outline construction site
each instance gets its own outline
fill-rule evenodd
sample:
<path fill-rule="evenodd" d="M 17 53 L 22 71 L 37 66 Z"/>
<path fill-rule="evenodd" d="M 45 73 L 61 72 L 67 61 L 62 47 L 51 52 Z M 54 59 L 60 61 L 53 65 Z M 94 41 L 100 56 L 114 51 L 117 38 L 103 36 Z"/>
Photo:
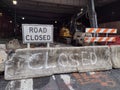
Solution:
<path fill-rule="evenodd" d="M 120 0 L 0 0 L 0 90 L 120 90 L 120 11 Z"/>

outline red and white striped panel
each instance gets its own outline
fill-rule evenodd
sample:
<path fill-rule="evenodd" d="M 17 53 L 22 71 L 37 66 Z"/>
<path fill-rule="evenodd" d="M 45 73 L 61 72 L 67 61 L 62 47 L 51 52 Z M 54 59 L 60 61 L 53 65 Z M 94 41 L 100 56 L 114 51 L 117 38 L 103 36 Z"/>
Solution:
<path fill-rule="evenodd" d="M 116 37 L 85 37 L 84 41 L 87 42 L 115 42 L 116 41 Z"/>
<path fill-rule="evenodd" d="M 86 33 L 117 33 L 117 29 L 113 29 L 103 28 L 86 28 Z"/>

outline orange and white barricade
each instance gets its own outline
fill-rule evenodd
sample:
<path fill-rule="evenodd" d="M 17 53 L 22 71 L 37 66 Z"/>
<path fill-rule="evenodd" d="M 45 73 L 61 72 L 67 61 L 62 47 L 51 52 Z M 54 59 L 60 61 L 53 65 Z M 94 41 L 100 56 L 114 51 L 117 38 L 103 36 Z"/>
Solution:
<path fill-rule="evenodd" d="M 86 28 L 86 33 L 117 33 L 117 29 L 113 29 L 103 28 Z"/>
<path fill-rule="evenodd" d="M 116 38 L 114 37 L 85 37 L 84 41 L 85 39 L 85 42 L 115 42 L 116 40 Z"/>
<path fill-rule="evenodd" d="M 108 37 L 107 33 L 108 35 L 109 33 L 112 34 L 116 34 L 117 33 L 117 29 L 113 29 L 103 28 L 86 28 L 86 33 L 95 33 L 93 34 L 105 33 L 106 35 L 106 37 L 85 37 L 84 40 L 86 42 L 115 42 L 116 41 L 116 37 Z"/>

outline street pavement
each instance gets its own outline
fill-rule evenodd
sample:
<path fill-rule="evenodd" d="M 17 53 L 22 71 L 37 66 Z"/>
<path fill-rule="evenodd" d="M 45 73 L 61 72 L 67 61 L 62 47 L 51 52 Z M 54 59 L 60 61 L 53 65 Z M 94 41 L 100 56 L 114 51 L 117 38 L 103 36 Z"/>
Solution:
<path fill-rule="evenodd" d="M 55 75 L 48 77 L 34 78 L 33 81 L 33 90 L 120 90 L 120 69 L 113 69 L 113 70 L 97 72 L 78 73 L 74 73 L 64 74 Z M 4 74 L 0 74 L 0 90 L 5 90 L 5 88 L 9 82 L 10 81 L 5 81 L 4 78 Z"/>

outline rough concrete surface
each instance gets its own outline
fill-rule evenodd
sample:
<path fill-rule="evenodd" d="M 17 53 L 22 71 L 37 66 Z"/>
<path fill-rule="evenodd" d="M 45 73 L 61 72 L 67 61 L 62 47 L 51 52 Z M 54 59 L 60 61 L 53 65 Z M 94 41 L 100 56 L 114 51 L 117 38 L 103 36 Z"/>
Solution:
<path fill-rule="evenodd" d="M 33 79 L 27 79 L 25 80 L 19 80 L 13 81 L 9 81 L 9 84 L 8 82 L 5 88 L 5 90 L 33 90 Z"/>
<path fill-rule="evenodd" d="M 85 47 L 70 47 L 44 48 L 23 49 L 19 49 L 15 51 L 17 52 L 5 63 L 5 79 L 10 80 L 16 79 L 31 78 L 37 77 L 48 76 L 59 73 L 79 72 L 95 71 L 100 70 L 107 70 L 112 69 L 112 67 L 110 55 L 110 48 L 106 46 L 94 46 L 96 47 L 91 46 L 87 46 Z"/>
<path fill-rule="evenodd" d="M 19 42 L 18 39 L 14 39 L 12 40 L 10 40 L 6 45 L 8 50 L 9 49 L 20 49 L 21 47 Z"/>
<path fill-rule="evenodd" d="M 110 46 L 111 50 L 111 55 L 113 68 L 120 68 L 120 44 L 119 46 L 115 45 L 116 46 Z"/>
<path fill-rule="evenodd" d="M 33 90 L 120 90 L 120 69 L 114 69 L 116 70 L 111 69 L 113 70 L 105 71 L 96 72 L 78 73 L 62 74 L 50 76 L 51 77 L 45 77 L 37 78 L 33 79 Z M 23 90 L 21 89 L 20 89 L 22 85 L 20 84 L 24 82 L 19 80 L 15 81 L 6 81 L 3 79 L 3 75 L 0 75 L 0 90 Z M 9 83 L 14 82 L 11 84 Z M 27 90 L 29 90 L 28 88 Z M 13 89 L 10 89 L 11 88 Z"/>
<path fill-rule="evenodd" d="M 4 44 L 0 44 L 0 49 L 6 50 L 6 45 Z"/>
<path fill-rule="evenodd" d="M 4 51 L 0 50 L 0 72 L 3 71 L 4 71 L 4 64 L 7 59 L 7 53 Z"/>
<path fill-rule="evenodd" d="M 4 71 L 4 64 L 7 59 L 6 47 L 5 44 L 0 44 L 0 72 L 3 71 Z"/>

